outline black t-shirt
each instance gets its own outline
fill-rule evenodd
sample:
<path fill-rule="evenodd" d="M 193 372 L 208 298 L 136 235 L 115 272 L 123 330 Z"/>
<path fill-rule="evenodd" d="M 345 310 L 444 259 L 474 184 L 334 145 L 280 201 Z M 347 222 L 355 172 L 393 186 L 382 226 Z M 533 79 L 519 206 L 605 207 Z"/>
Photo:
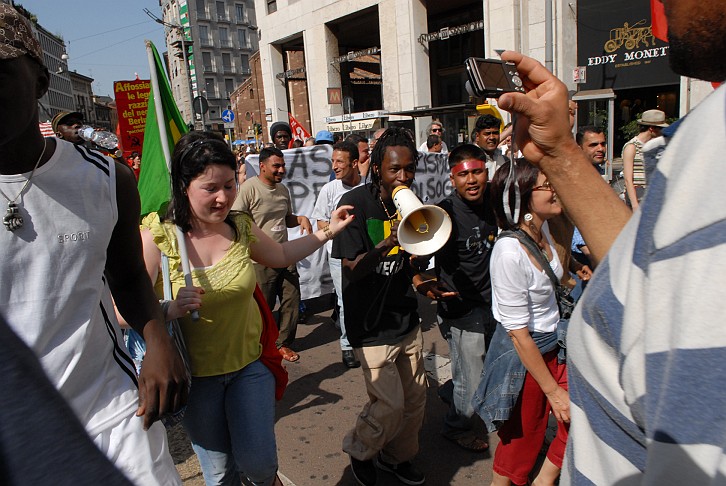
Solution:
<path fill-rule="evenodd" d="M 381 259 L 375 271 L 355 282 L 349 281 L 344 268 L 342 281 L 346 331 L 351 347 L 373 346 L 398 343 L 419 324 L 416 296 L 411 284 L 409 255 L 397 246 Z M 370 251 L 390 234 L 391 224 L 378 197 L 373 195 L 370 183 L 345 193 L 338 205 L 353 205 L 354 221 L 333 240 L 332 257 L 353 260 L 362 254 Z M 388 208 L 389 215 L 395 214 L 395 207 L 392 202 Z"/>
<path fill-rule="evenodd" d="M 458 297 L 439 302 L 438 312 L 442 317 L 457 318 L 467 314 L 474 307 L 491 307 L 491 284 L 489 270 L 490 255 L 497 233 L 494 214 L 488 202 L 488 194 L 485 194 L 484 204 L 477 206 L 469 204 L 454 193 L 437 204 L 448 213 L 452 221 L 452 233 L 445 246 L 435 254 L 436 272 L 438 279 L 459 293 Z M 475 331 L 481 331 L 477 329 L 465 329 Z"/>

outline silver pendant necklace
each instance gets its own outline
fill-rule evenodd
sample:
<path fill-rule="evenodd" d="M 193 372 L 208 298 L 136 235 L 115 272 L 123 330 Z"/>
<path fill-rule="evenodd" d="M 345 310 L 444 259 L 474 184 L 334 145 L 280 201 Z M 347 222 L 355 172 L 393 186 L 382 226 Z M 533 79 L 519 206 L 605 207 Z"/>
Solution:
<path fill-rule="evenodd" d="M 11 199 L 0 189 L 0 193 L 8 202 L 6 213 L 3 219 L 3 223 L 7 230 L 13 232 L 22 227 L 24 223 L 23 219 L 19 211 L 19 207 L 16 202 L 28 187 L 41 160 L 45 152 L 47 144 L 47 140 L 44 136 L 44 142 L 43 149 L 30 174 L 30 175 L 16 196 Z"/>

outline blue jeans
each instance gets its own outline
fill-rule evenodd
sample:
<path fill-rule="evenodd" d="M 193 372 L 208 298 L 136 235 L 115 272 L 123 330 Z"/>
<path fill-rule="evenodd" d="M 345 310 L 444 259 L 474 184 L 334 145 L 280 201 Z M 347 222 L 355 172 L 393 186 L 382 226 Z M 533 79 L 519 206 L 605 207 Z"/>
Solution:
<path fill-rule="evenodd" d="M 471 402 L 480 380 L 483 369 L 486 353 L 485 334 L 481 332 L 464 331 L 460 328 L 464 322 L 479 322 L 485 325 L 489 322 L 489 310 L 482 308 L 474 308 L 470 313 L 460 318 L 453 319 L 438 317 L 442 324 L 450 329 L 446 336 L 449 346 L 453 387 L 453 397 L 450 408 L 444 420 L 444 435 L 455 439 L 471 435 L 475 417 L 474 409 Z"/>
<path fill-rule="evenodd" d="M 340 259 L 330 257 L 328 258 L 330 272 L 333 282 L 337 298 L 339 311 L 338 312 L 338 320 L 336 324 L 340 329 L 341 332 L 340 343 L 341 350 L 351 350 L 352 348 L 348 340 L 344 320 L 344 310 L 342 294 L 342 264 Z"/>
<path fill-rule="evenodd" d="M 133 329 L 126 329 L 124 333 L 127 347 L 130 355 L 134 362 L 137 373 L 138 375 L 141 369 L 141 365 L 146 352 L 146 345 L 142 336 Z"/>
<path fill-rule="evenodd" d="M 241 484 L 239 473 L 243 474 L 255 485 L 270 485 L 274 482 L 278 466 L 274 431 L 275 411 L 274 389 L 275 383 L 273 375 L 261 361 L 254 361 L 240 371 L 211 377 L 194 377 L 183 423 L 198 457 L 206 485 L 237 486 Z"/>

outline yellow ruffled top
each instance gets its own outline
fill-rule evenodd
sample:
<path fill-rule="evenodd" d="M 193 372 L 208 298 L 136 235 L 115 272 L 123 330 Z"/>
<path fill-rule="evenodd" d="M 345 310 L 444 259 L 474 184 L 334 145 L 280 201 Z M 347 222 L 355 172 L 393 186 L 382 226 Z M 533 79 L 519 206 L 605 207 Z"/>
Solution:
<path fill-rule="evenodd" d="M 232 243 L 225 256 L 213 266 L 204 268 L 195 268 L 191 270 L 193 285 L 204 289 L 199 321 L 192 321 L 189 315 L 179 320 L 190 357 L 192 375 L 197 377 L 212 376 L 238 371 L 259 358 L 262 350 L 260 339 L 262 328 L 262 319 L 253 295 L 256 282 L 256 277 L 249 250 L 249 244 L 257 240 L 251 230 L 252 219 L 246 214 L 232 212 L 232 218 L 238 230 L 239 240 Z M 150 231 L 157 247 L 169 257 L 172 293 L 175 297 L 179 289 L 185 285 L 174 225 L 169 222 L 161 222 L 157 213 L 151 213 L 142 220 L 141 227 Z"/>

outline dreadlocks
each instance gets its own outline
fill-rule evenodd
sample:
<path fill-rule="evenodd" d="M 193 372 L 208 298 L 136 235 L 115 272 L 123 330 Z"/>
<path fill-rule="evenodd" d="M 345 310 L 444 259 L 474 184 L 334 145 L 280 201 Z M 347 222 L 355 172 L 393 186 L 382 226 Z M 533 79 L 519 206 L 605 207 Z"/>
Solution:
<path fill-rule="evenodd" d="M 420 155 L 416 146 L 413 132 L 408 129 L 400 127 L 389 127 L 379 138 L 373 150 L 370 155 L 371 165 L 369 175 L 373 184 L 371 184 L 371 190 L 375 192 L 380 190 L 380 171 L 387 147 L 391 147 L 398 146 L 407 148 L 411 153 L 413 161 L 417 164 Z"/>

